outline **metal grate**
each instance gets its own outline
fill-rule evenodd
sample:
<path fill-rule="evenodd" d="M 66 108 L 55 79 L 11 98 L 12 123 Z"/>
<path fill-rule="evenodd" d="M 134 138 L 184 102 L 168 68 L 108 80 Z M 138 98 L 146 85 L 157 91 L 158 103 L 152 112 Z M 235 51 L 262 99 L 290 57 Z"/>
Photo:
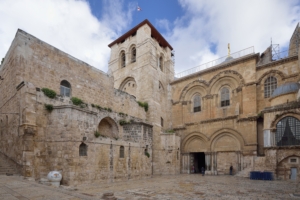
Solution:
<path fill-rule="evenodd" d="M 277 87 L 277 79 L 275 77 L 271 76 L 267 78 L 264 85 L 264 96 L 265 98 L 269 98 Z"/>
<path fill-rule="evenodd" d="M 276 127 L 277 127 L 275 138 L 275 139 L 277 146 L 283 146 L 300 145 L 300 121 L 297 119 L 293 117 L 285 117 L 277 123 Z"/>
<path fill-rule="evenodd" d="M 199 95 L 196 95 L 194 98 L 194 104 L 193 108 L 194 112 L 200 112 L 201 110 L 201 99 Z"/>
<path fill-rule="evenodd" d="M 230 98 L 229 89 L 227 88 L 222 88 L 221 93 L 221 107 L 229 106 L 230 104 Z"/>

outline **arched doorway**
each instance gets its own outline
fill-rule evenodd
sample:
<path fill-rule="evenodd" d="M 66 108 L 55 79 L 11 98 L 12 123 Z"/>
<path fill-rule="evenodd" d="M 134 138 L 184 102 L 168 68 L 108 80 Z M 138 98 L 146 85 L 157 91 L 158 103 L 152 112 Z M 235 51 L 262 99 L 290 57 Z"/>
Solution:
<path fill-rule="evenodd" d="M 241 143 L 236 136 L 230 133 L 221 133 L 214 138 L 211 144 L 212 156 L 212 167 L 215 174 L 229 174 L 229 170 L 232 165 L 233 168 L 233 172 L 234 174 L 240 171 L 241 161 Z"/>
<path fill-rule="evenodd" d="M 208 152 L 207 154 L 208 149 L 207 140 L 206 136 L 200 133 L 191 133 L 183 140 L 182 145 L 181 159 L 182 163 L 181 169 L 181 173 L 201 173 L 201 169 L 202 167 L 209 171 L 210 168 L 210 162 L 208 156 L 207 158 Z"/>

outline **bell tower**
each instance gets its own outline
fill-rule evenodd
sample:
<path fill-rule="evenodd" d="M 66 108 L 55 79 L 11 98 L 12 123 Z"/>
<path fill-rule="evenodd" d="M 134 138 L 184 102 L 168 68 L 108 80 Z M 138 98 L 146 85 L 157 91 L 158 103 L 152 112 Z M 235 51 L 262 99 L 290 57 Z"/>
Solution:
<path fill-rule="evenodd" d="M 166 143 L 161 135 L 172 128 L 171 119 L 171 88 L 170 83 L 174 78 L 174 69 L 172 47 L 155 28 L 148 20 L 145 20 L 117 39 L 108 45 L 111 49 L 111 55 L 109 63 L 109 74 L 114 77 L 114 87 L 130 94 L 134 96 L 137 101 L 147 102 L 149 106 L 147 113 L 147 119 L 153 126 L 153 145 L 152 149 L 153 153 L 153 174 L 161 174 L 161 171 L 164 171 L 162 162 L 166 163 L 165 158 L 161 157 L 163 148 L 162 143 Z M 166 171 L 166 174 L 174 173 Z"/>

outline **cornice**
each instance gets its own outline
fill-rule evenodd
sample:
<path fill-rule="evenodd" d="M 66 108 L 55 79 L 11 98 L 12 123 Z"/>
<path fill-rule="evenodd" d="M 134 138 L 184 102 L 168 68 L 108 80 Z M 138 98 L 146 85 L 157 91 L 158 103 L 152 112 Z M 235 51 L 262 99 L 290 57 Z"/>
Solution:
<path fill-rule="evenodd" d="M 276 61 L 270 62 L 266 64 L 258 66 L 257 65 L 257 70 L 260 70 L 265 68 L 272 67 L 276 65 L 280 65 L 284 63 L 296 60 L 298 60 L 298 55 L 294 56 L 293 56 L 286 58 L 281 59 Z"/>
<path fill-rule="evenodd" d="M 202 70 L 198 72 L 185 76 L 181 78 L 179 78 L 170 83 L 170 85 L 176 84 L 176 83 L 184 81 L 201 75 L 206 74 L 211 72 L 225 69 L 237 64 L 250 60 L 254 58 L 256 58 L 257 61 L 260 53 L 255 53 L 257 54 L 250 55 L 240 58 L 239 58 L 236 60 L 230 61 L 232 62 L 222 64 Z"/>

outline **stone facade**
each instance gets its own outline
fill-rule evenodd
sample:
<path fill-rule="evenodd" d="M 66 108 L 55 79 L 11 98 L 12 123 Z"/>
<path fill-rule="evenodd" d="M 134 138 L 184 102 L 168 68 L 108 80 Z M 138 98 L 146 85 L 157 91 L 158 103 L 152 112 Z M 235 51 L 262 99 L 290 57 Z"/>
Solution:
<path fill-rule="evenodd" d="M 278 60 L 271 59 L 273 49 L 269 48 L 262 54 L 252 53 L 234 58 L 229 56 L 217 65 L 179 78 L 174 78 L 173 48 L 160 34 L 149 21 L 145 20 L 109 45 L 111 52 L 107 74 L 43 42 L 19 29 L 0 69 L 0 144 L 0 152 L 15 162 L 24 177 L 45 178 L 49 171 L 60 170 L 63 176 L 62 184 L 74 184 L 99 180 L 105 182 L 144 178 L 156 174 L 198 173 L 203 166 L 208 174 L 228 174 L 231 165 L 235 174 L 248 177 L 251 170 L 266 170 L 274 172 L 278 178 L 288 179 L 293 177 L 295 171 L 299 170 L 300 156 L 298 152 L 300 138 L 300 133 L 297 127 L 300 119 L 299 102 L 298 86 L 300 77 L 299 47 L 294 42 L 300 29 L 297 27 L 292 37 L 288 57 Z M 286 134 L 289 126 L 295 137 L 295 145 L 280 145 L 285 141 L 277 139 L 280 131 Z M 48 88 L 59 94 L 53 99 L 45 95 L 41 88 Z M 276 96 L 271 94 L 275 88 L 284 90 L 291 89 Z M 83 102 L 77 106 L 72 97 L 80 98 Z M 268 84 L 270 80 L 276 80 L 276 86 Z M 63 93 L 66 88 L 69 93 Z M 54 108 L 47 110 L 46 106 Z"/>

